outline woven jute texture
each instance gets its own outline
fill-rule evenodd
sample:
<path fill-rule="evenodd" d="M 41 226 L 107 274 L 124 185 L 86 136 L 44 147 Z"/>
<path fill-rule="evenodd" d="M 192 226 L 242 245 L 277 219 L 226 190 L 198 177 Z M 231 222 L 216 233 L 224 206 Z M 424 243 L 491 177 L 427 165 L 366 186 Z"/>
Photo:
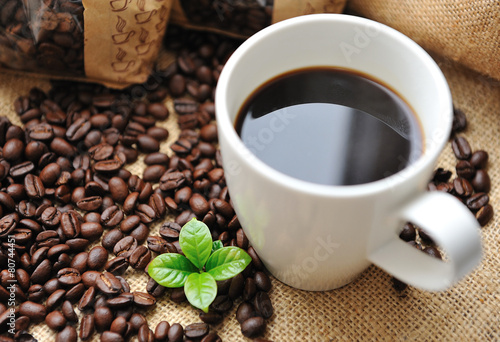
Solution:
<path fill-rule="evenodd" d="M 500 79 L 500 3 L 495 0 L 349 0 L 348 5 L 350 9 L 367 17 L 386 24 L 406 34 L 425 48 L 440 54 L 465 65 L 484 74 Z"/>
<path fill-rule="evenodd" d="M 496 214 L 492 221 L 483 228 L 484 259 L 474 272 L 448 291 L 437 293 L 430 293 L 411 288 L 400 294 L 391 287 L 391 276 L 373 266 L 368 269 L 357 279 L 343 288 L 326 292 L 305 292 L 288 287 L 273 279 L 273 288 L 270 294 L 275 310 L 272 318 L 268 320 L 265 337 L 274 341 L 482 341 L 500 341 L 500 257 L 498 252 L 500 243 L 499 218 Z M 467 137 L 473 149 L 486 149 L 490 154 L 489 173 L 492 180 L 491 203 L 497 211 L 500 207 L 500 194 L 498 185 L 500 178 L 498 167 L 500 163 L 500 82 L 491 80 L 449 62 L 438 60 L 451 86 L 455 105 L 466 113 L 469 120 L 469 128 L 462 134 Z M 47 90 L 50 84 L 45 80 L 10 74 L 0 74 L 0 115 L 8 116 L 14 123 L 21 124 L 13 111 L 12 103 L 18 95 L 26 94 L 33 85 Z M 199 321 L 198 311 L 186 304 L 174 304 L 166 294 L 157 304 L 155 308 L 144 313 L 152 330 L 160 320 L 186 325 Z M 222 323 L 211 328 L 226 341 L 249 341 L 240 333 L 240 327 L 235 318 L 236 302 L 233 309 Z M 144 273 L 129 269 L 125 275 L 133 291 L 145 291 L 146 277 Z M 56 334 L 42 323 L 31 328 L 31 332 L 40 341 L 53 341 Z M 168 120 L 157 125 L 168 127 L 172 136 L 162 146 L 162 151 L 168 151 L 168 145 L 174 141 L 178 133 L 174 115 Z M 449 143 L 439 161 L 439 165 L 452 170 L 456 161 Z M 142 175 L 143 164 L 140 160 L 129 168 L 135 174 Z M 152 228 L 152 234 L 157 234 L 158 226 Z M 99 341 L 98 335 L 94 335 L 91 341 Z"/>

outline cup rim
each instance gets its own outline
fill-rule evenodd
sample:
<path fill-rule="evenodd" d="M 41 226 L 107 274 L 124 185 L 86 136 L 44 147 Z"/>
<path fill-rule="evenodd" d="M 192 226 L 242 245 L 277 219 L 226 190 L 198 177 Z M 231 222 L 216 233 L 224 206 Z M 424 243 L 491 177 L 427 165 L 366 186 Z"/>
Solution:
<path fill-rule="evenodd" d="M 408 180 L 418 176 L 429 164 L 433 164 L 443 149 L 450 135 L 453 116 L 453 110 L 451 93 L 447 82 L 440 68 L 428 53 L 418 44 L 402 33 L 386 25 L 364 18 L 351 15 L 339 14 L 310 14 L 284 20 L 262 29 L 243 42 L 233 53 L 226 63 L 219 77 L 215 96 L 216 118 L 219 136 L 224 135 L 233 150 L 254 156 L 251 163 L 242 157 L 242 161 L 262 176 L 284 187 L 292 188 L 297 191 L 318 196 L 331 196 L 354 197 L 381 192 L 400 185 Z M 246 147 L 234 128 L 225 100 L 228 89 L 230 76 L 234 68 L 238 67 L 241 58 L 261 40 L 294 26 L 311 24 L 321 22 L 342 22 L 346 24 L 363 24 L 378 23 L 381 32 L 409 49 L 423 61 L 441 93 L 442 101 L 445 106 L 442 111 L 441 124 L 445 131 L 443 135 L 434 140 L 431 147 L 426 146 L 422 155 L 410 165 L 392 175 L 376 181 L 353 185 L 327 185 L 315 183 L 295 178 L 273 168 L 259 159 Z"/>

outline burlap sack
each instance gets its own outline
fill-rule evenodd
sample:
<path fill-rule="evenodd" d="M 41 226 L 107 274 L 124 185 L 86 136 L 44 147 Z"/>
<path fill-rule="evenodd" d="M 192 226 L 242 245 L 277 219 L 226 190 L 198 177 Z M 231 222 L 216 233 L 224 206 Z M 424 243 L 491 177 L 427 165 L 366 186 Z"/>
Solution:
<path fill-rule="evenodd" d="M 500 6 L 498 1 L 490 0 L 348 0 L 348 9 L 367 17 L 386 24 L 409 36 L 426 49 L 440 54 L 452 60 L 463 64 L 472 69 L 500 80 Z"/>
<path fill-rule="evenodd" d="M 264 337 L 274 341 L 484 341 L 500 341 L 500 300 L 500 257 L 498 250 L 500 243 L 500 218 L 496 214 L 492 221 L 483 228 L 484 256 L 482 263 L 475 271 L 450 290 L 438 293 L 429 293 L 410 288 L 400 295 L 392 287 L 389 275 L 373 266 L 352 283 L 342 288 L 326 292 L 306 292 L 293 289 L 273 279 L 273 288 L 270 295 L 274 308 L 274 315 L 269 321 Z M 500 210 L 499 170 L 500 156 L 500 125 L 497 118 L 500 108 L 500 83 L 463 68 L 450 61 L 438 59 L 450 85 L 455 105 L 466 113 L 469 120 L 469 128 L 463 134 L 469 141 L 473 149 L 483 149 L 489 152 L 490 160 L 488 169 L 492 183 L 490 202 L 496 211 Z M 31 87 L 37 86 L 48 91 L 50 85 L 44 80 L 9 74 L 0 74 L 0 112 L 17 124 L 21 124 L 13 110 L 12 103 L 18 95 L 27 93 Z M 160 320 L 186 325 L 199 321 L 198 312 L 187 304 L 174 304 L 166 293 L 154 309 L 144 312 L 152 330 Z M 242 336 L 239 325 L 235 318 L 237 302 L 222 323 L 212 327 L 225 341 L 251 341 Z M 143 273 L 129 269 L 125 275 L 133 291 L 145 291 L 146 277 Z M 161 145 L 161 151 L 168 152 L 168 146 L 177 138 L 179 131 L 176 124 L 176 119 L 173 114 L 168 120 L 156 124 L 168 128 L 171 134 L 168 140 Z M 55 335 L 43 322 L 32 327 L 31 331 L 39 341 L 54 341 Z M 438 165 L 452 170 L 456 162 L 449 143 L 439 159 Z M 144 165 L 139 161 L 128 168 L 135 174 L 141 175 Z M 100 341 L 96 333 L 90 341 Z M 152 228 L 152 234 L 157 234 L 157 226 Z M 167 105 L 172 106 L 171 100 L 167 100 Z"/>

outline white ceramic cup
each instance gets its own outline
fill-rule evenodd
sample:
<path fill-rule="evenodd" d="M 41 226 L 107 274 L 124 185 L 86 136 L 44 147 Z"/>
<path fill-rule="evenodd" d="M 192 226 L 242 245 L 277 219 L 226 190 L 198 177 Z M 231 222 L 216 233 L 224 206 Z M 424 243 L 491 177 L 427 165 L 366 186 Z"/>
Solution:
<path fill-rule="evenodd" d="M 449 138 L 452 121 L 452 100 L 447 83 L 438 66 L 424 50 L 406 36 L 384 25 L 359 17 L 335 14 L 316 14 L 289 19 L 266 28 L 246 40 L 229 59 L 219 78 L 215 103 L 220 146 L 228 189 L 239 220 L 250 242 L 268 269 L 277 279 L 296 288 L 308 290 L 329 290 L 348 284 L 373 263 L 405 282 L 424 290 L 444 290 L 471 271 L 481 260 L 481 248 L 479 226 L 475 218 L 462 203 L 451 195 L 425 191 L 437 159 Z M 413 108 L 421 123 L 424 137 L 424 151 L 417 160 L 400 172 L 378 181 L 359 185 L 343 186 L 328 186 L 303 181 L 279 172 L 261 161 L 244 145 L 234 128 L 235 117 L 243 103 L 254 90 L 270 79 L 285 72 L 310 66 L 331 66 L 352 69 L 370 75 L 395 89 Z M 445 261 L 429 256 L 399 239 L 398 234 L 407 220 L 424 229 L 445 252 Z M 287 118 L 282 117 L 282 123 L 285 127 Z"/>

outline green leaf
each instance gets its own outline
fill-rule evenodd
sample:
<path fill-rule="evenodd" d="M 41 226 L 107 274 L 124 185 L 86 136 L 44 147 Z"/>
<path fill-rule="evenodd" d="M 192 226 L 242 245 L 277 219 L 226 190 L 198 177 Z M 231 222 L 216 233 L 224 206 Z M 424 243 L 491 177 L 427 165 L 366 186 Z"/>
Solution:
<path fill-rule="evenodd" d="M 207 273 L 211 274 L 216 281 L 225 280 L 231 278 L 243 271 L 253 259 L 242 249 L 237 247 L 224 247 L 219 249 L 212 254 L 208 260 L 205 267 Z"/>
<path fill-rule="evenodd" d="M 206 224 L 194 218 L 183 226 L 179 235 L 179 243 L 182 251 L 187 258 L 200 270 L 202 270 L 211 253 L 212 245 L 212 239 L 210 231 Z"/>
<path fill-rule="evenodd" d="M 180 254 L 174 253 L 165 253 L 158 256 L 152 260 L 148 267 L 148 273 L 157 283 L 163 286 L 173 288 L 182 287 L 185 283 L 188 276 L 194 272 L 198 272 L 198 270 L 187 258 Z"/>
<path fill-rule="evenodd" d="M 218 240 L 214 241 L 213 240 L 212 247 L 212 253 L 221 248 L 223 248 L 223 244 L 222 241 Z"/>
<path fill-rule="evenodd" d="M 203 272 L 205 273 L 193 273 L 189 275 L 184 286 L 184 290 L 186 297 L 191 304 L 192 305 L 206 312 L 207 312 L 210 305 L 214 300 L 217 294 L 217 285 L 215 279 L 209 273 Z"/>

